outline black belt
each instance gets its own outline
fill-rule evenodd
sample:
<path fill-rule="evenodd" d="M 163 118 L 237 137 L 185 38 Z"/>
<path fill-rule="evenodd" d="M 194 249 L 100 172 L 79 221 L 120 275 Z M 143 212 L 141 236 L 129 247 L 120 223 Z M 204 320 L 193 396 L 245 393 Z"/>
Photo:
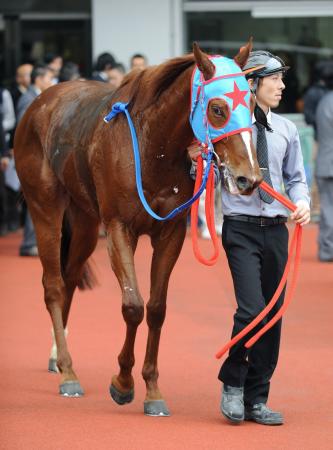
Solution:
<path fill-rule="evenodd" d="M 232 216 L 223 216 L 223 219 L 229 221 L 236 221 L 252 223 L 261 226 L 268 226 L 281 224 L 287 222 L 288 218 L 283 216 L 273 217 L 275 218 L 257 216 L 239 215 L 236 215 Z"/>

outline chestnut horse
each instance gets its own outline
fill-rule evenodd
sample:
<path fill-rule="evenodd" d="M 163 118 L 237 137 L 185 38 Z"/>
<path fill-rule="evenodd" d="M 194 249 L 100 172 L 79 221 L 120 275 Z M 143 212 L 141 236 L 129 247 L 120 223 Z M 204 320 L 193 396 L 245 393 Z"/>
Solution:
<path fill-rule="evenodd" d="M 53 86 L 39 96 L 28 109 L 17 128 L 14 147 L 17 173 L 34 223 L 43 273 L 44 299 L 52 321 L 57 348 L 57 365 L 61 374 L 60 394 L 67 396 L 81 396 L 83 392 L 73 367 L 65 336 L 65 330 L 75 287 L 93 287 L 94 278 L 87 262 L 97 243 L 100 223 L 104 225 L 107 235 L 108 250 L 113 270 L 118 280 L 122 294 L 122 314 L 127 326 L 124 344 L 118 358 L 120 369 L 118 374 L 112 377 L 110 392 L 117 404 L 129 403 L 134 398 L 134 381 L 132 376 L 136 331 L 144 316 L 144 303 L 138 287 L 134 265 L 134 255 L 139 235 L 149 234 L 153 248 L 150 297 L 146 307 L 146 316 L 149 331 L 142 375 L 146 384 L 145 414 L 156 416 L 170 415 L 159 389 L 157 359 L 161 329 L 165 318 L 167 290 L 170 275 L 181 251 L 186 231 L 186 210 L 170 221 L 160 222 L 147 215 L 138 197 L 135 181 L 131 138 L 125 117 L 119 115 L 108 125 L 102 120 L 117 100 L 129 102 L 129 110 L 138 135 L 142 163 L 141 167 L 145 197 L 154 211 L 162 216 L 190 198 L 193 191 L 193 182 L 189 175 L 191 163 L 186 150 L 194 138 L 189 122 L 191 75 L 196 64 L 206 81 L 214 76 L 214 67 L 207 55 L 194 44 L 194 54 L 172 59 L 161 65 L 128 75 L 119 89 L 113 93 L 107 83 L 87 81 L 74 81 Z M 214 146 L 215 151 L 228 168 L 241 194 L 250 194 L 262 179 L 249 133 L 242 132 L 217 142 Z M 223 122 L 228 111 L 222 100 L 216 100 L 207 113 L 212 123 Z M 235 61 L 241 68 L 245 64 L 252 46 L 250 41 L 235 57 Z"/>

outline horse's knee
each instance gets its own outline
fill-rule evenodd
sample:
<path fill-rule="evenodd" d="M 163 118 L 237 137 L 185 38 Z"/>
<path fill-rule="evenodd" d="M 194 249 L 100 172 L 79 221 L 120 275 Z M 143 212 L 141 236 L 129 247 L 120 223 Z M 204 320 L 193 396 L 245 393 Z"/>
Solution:
<path fill-rule="evenodd" d="M 147 307 L 147 323 L 150 328 L 159 328 L 163 325 L 166 313 L 166 306 L 163 302 L 163 304 L 149 304 L 148 302 Z"/>
<path fill-rule="evenodd" d="M 144 315 L 144 310 L 143 303 L 133 302 L 135 301 L 129 301 L 131 302 L 126 302 L 122 307 L 122 313 L 125 321 L 128 325 L 137 326 L 142 322 Z"/>

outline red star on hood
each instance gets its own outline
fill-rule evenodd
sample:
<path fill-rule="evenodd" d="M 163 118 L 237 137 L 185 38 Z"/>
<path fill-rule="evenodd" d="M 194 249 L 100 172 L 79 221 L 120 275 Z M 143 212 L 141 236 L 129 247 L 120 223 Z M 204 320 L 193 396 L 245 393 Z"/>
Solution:
<path fill-rule="evenodd" d="M 235 81 L 234 82 L 234 91 L 232 92 L 226 93 L 225 95 L 233 100 L 233 105 L 232 110 L 235 110 L 239 104 L 241 104 L 247 108 L 249 107 L 245 101 L 245 97 L 248 92 L 247 90 L 243 91 L 240 91 Z"/>

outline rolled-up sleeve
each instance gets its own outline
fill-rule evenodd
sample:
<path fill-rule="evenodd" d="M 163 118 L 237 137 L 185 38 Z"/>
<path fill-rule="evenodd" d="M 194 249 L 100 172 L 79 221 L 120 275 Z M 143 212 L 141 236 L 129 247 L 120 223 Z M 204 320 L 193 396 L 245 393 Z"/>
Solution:
<path fill-rule="evenodd" d="M 295 126 L 295 131 L 289 142 L 283 164 L 283 176 L 285 188 L 287 194 L 294 204 L 295 203 L 301 200 L 306 201 L 310 206 L 310 197 L 304 167 L 303 158 L 298 131 Z"/>

